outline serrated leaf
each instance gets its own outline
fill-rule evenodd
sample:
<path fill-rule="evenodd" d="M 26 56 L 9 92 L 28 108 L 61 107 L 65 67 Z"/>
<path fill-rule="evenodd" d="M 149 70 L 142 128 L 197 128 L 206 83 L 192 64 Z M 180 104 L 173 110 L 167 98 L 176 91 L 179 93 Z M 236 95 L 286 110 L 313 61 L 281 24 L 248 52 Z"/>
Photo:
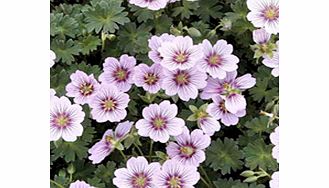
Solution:
<path fill-rule="evenodd" d="M 80 39 L 78 43 L 81 49 L 81 53 L 84 55 L 88 55 L 91 52 L 97 49 L 97 47 L 101 45 L 101 40 L 99 39 L 100 38 L 92 35 L 88 35 L 90 36 L 85 37 L 81 39 Z"/>
<path fill-rule="evenodd" d="M 181 19 L 188 18 L 186 19 L 190 18 L 190 16 L 194 13 L 191 11 L 196 10 L 200 7 L 199 6 L 198 2 L 195 2 L 183 1 L 183 6 L 181 6 L 173 8 L 173 11 L 172 16 L 180 16 Z"/>
<path fill-rule="evenodd" d="M 78 32 L 78 28 L 79 24 L 78 23 L 75 19 L 68 15 L 64 15 L 63 13 L 51 13 L 50 16 L 50 35 L 52 36 L 59 35 L 62 37 L 66 36 L 65 35 L 73 38 Z"/>
<path fill-rule="evenodd" d="M 273 160 L 272 153 L 272 146 L 270 145 L 266 145 L 264 141 L 262 139 L 258 139 L 252 143 L 250 143 L 243 149 L 245 156 L 245 158 L 246 164 L 244 165 L 252 170 L 256 169 L 257 167 L 261 168 L 265 170 L 273 170 L 273 171 L 277 170 L 277 163 L 274 158 Z"/>
<path fill-rule="evenodd" d="M 248 131 L 248 134 L 251 135 L 258 134 L 262 134 L 264 132 L 271 133 L 273 129 L 273 127 L 269 127 L 268 125 L 269 119 L 267 116 L 262 116 L 260 117 L 254 118 L 246 123 L 245 126 L 251 131 Z"/>
<path fill-rule="evenodd" d="M 225 137 L 223 142 L 221 139 L 217 139 L 217 140 L 212 142 L 210 146 L 206 151 L 207 157 L 206 163 L 212 168 L 216 171 L 221 169 L 221 173 L 224 175 L 228 173 L 231 173 L 231 170 L 235 171 L 241 168 L 243 163 L 241 160 L 243 158 L 243 154 L 239 149 L 237 142 L 232 139 L 226 138 Z"/>
<path fill-rule="evenodd" d="M 106 164 L 106 166 L 102 164 L 98 166 L 96 171 L 95 172 L 95 176 L 100 179 L 101 179 L 102 182 L 106 183 L 107 186 L 105 187 L 113 187 L 112 182 L 112 180 L 114 176 L 115 166 L 116 166 L 114 162 L 110 161 L 109 160 Z"/>
<path fill-rule="evenodd" d="M 200 2 L 200 6 L 195 12 L 195 14 L 199 16 L 204 22 L 209 22 L 210 18 L 211 17 L 216 19 L 221 17 L 223 13 L 220 11 L 222 7 L 222 6 L 218 4 L 218 1 L 210 0 L 202 0 L 201 4 Z"/>
<path fill-rule="evenodd" d="M 81 50 L 77 44 L 76 41 L 71 40 L 73 39 L 70 39 L 66 41 L 55 38 L 51 42 L 51 49 L 55 52 L 57 61 L 61 61 L 65 63 L 70 64 L 74 61 L 74 56 L 72 55 L 78 55 Z"/>
<path fill-rule="evenodd" d="M 86 23 L 86 27 L 89 32 L 94 31 L 98 34 L 101 30 L 106 33 L 108 32 L 113 33 L 117 30 L 119 29 L 119 25 L 124 25 L 124 24 L 129 22 L 130 21 L 128 17 L 127 18 L 128 13 L 123 11 L 125 7 L 121 7 L 121 1 L 117 1 L 114 0 L 110 1 L 99 1 L 99 3 L 95 3 L 94 6 L 92 6 L 86 11 L 84 13 L 86 17 L 85 19 Z"/>

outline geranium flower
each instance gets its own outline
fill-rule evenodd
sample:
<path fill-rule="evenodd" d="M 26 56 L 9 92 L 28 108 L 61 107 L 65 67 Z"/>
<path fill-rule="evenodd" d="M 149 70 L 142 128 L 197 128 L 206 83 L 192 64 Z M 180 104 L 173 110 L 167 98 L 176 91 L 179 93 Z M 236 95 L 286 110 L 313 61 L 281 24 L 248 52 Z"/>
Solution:
<path fill-rule="evenodd" d="M 270 184 L 270 188 L 279 188 L 279 171 L 275 172 L 274 172 L 271 177 Z"/>
<path fill-rule="evenodd" d="M 79 70 L 78 70 L 70 76 L 71 81 L 66 87 L 66 91 L 67 91 L 66 95 L 70 97 L 74 97 L 74 102 L 78 104 L 82 104 L 89 103 L 90 99 L 95 95 L 100 85 L 94 77 L 93 74 L 89 75 L 89 76 L 85 73 Z"/>
<path fill-rule="evenodd" d="M 56 55 L 51 49 L 50 52 L 50 69 L 55 63 Z"/>
<path fill-rule="evenodd" d="M 279 127 L 276 127 L 276 128 L 273 133 L 270 134 L 270 139 L 272 144 L 275 145 L 272 150 L 272 154 L 273 158 L 277 160 L 278 163 L 279 161 Z"/>
<path fill-rule="evenodd" d="M 163 79 L 163 75 L 162 66 L 159 64 L 154 64 L 150 67 L 145 64 L 139 64 L 139 65 L 135 67 L 134 81 L 135 81 L 136 86 L 141 87 L 143 87 L 144 90 L 149 92 L 152 93 L 157 93 L 161 88 L 162 83 Z"/>
<path fill-rule="evenodd" d="M 81 106 L 77 104 L 71 104 L 70 100 L 67 97 L 63 96 L 59 98 L 55 96 L 50 100 L 50 140 L 55 141 L 62 137 L 66 141 L 70 142 L 74 142 L 77 138 L 77 136 L 81 136 L 83 132 L 83 126 L 80 124 L 84 121 L 85 114 L 83 111 Z"/>
<path fill-rule="evenodd" d="M 196 129 L 191 132 L 185 127 L 183 133 L 175 137 L 177 144 L 174 142 L 169 142 L 168 146 L 166 148 L 167 153 L 170 158 L 174 160 L 176 160 L 180 162 L 184 165 L 190 165 L 198 167 L 200 163 L 202 163 L 206 158 L 204 150 L 206 148 L 210 145 L 211 140 L 210 136 L 207 135 L 203 133 L 200 129 Z"/>
<path fill-rule="evenodd" d="M 54 89 L 50 88 L 50 100 L 55 96 L 56 92 Z"/>
<path fill-rule="evenodd" d="M 174 35 L 170 35 L 166 33 L 165 33 L 160 36 L 152 36 L 148 41 L 148 45 L 151 50 L 151 51 L 148 52 L 148 57 L 155 63 L 161 63 L 161 62 L 163 58 L 158 50 L 159 47 L 161 47 L 162 43 L 167 42 L 171 42 L 175 37 Z"/>
<path fill-rule="evenodd" d="M 218 120 L 221 120 L 222 123 L 227 126 L 234 125 L 236 125 L 238 122 L 240 117 L 242 117 L 246 115 L 246 111 L 245 109 L 235 112 L 237 113 L 232 113 L 227 110 L 225 106 L 225 102 L 220 95 L 213 97 L 213 103 L 209 104 L 207 110 L 208 113 L 213 117 Z"/>
<path fill-rule="evenodd" d="M 184 36 L 178 36 L 170 42 L 163 42 L 161 46 L 158 50 L 163 58 L 162 62 L 161 60 L 161 65 L 166 68 L 170 70 L 181 69 L 179 70 L 184 70 L 188 69 L 192 67 L 199 61 L 202 56 L 202 51 L 199 46 L 195 45 L 193 45 L 193 41 L 191 37 L 187 36 L 183 37 Z"/>
<path fill-rule="evenodd" d="M 144 119 L 140 119 L 136 124 L 136 128 L 138 129 L 138 135 L 145 137 L 150 137 L 152 140 L 157 141 L 164 143 L 168 141 L 170 136 L 177 136 L 183 132 L 183 128 L 185 124 L 184 120 L 176 117 L 178 110 L 176 104 L 171 104 L 167 99 L 159 104 L 152 104 L 144 108 L 142 112 Z"/>
<path fill-rule="evenodd" d="M 87 182 L 76 180 L 78 181 L 76 181 L 73 183 L 71 183 L 69 188 L 94 188 L 94 187 L 86 183 Z"/>
<path fill-rule="evenodd" d="M 279 31 L 279 0 L 247 0 L 247 6 L 250 11 L 247 16 L 247 19 L 252 22 L 252 24 L 256 27 L 264 27 L 267 32 L 273 34 L 277 34 Z"/>
<path fill-rule="evenodd" d="M 92 118 L 96 120 L 98 122 L 104 122 L 108 121 L 113 122 L 118 122 L 122 120 L 126 117 L 127 113 L 125 109 L 126 108 L 128 107 L 128 104 L 130 100 L 129 95 L 125 93 L 118 91 L 116 87 L 113 85 L 106 85 L 102 84 L 99 89 L 98 91 L 95 95 L 90 101 L 89 105 L 92 109 L 91 112 Z"/>
<path fill-rule="evenodd" d="M 270 38 L 271 38 L 271 34 L 267 33 L 265 29 L 261 28 L 259 29 L 257 29 L 253 31 L 253 39 L 256 44 L 267 44 L 265 43 L 269 42 Z"/>
<path fill-rule="evenodd" d="M 154 175 L 154 182 L 157 188 L 188 188 L 194 188 L 194 185 L 199 181 L 200 177 L 200 175 L 196 167 L 192 166 L 183 165 L 183 164 L 175 160 L 168 160 L 164 162 L 160 171 Z"/>
<path fill-rule="evenodd" d="M 105 59 L 105 63 L 103 65 L 104 72 L 99 76 L 99 80 L 103 83 L 110 84 L 114 84 L 121 91 L 125 92 L 129 90 L 130 89 L 133 82 L 133 77 L 134 67 L 136 64 L 136 59 L 133 57 L 125 54 L 120 57 L 120 63 L 116 58 L 110 57 L 109 57 Z"/>
<path fill-rule="evenodd" d="M 190 99 L 196 99 L 198 95 L 198 89 L 202 89 L 203 88 L 207 85 L 206 81 L 207 77 L 206 73 L 200 72 L 197 68 L 193 67 L 191 69 L 183 70 L 175 69 L 177 70 L 172 71 L 164 69 L 164 78 L 162 87 L 167 95 L 172 96 L 178 94 L 179 98 L 185 101 L 187 101 Z"/>
<path fill-rule="evenodd" d="M 127 162 L 127 167 L 125 168 L 120 168 L 114 171 L 115 178 L 114 176 L 113 180 L 113 184 L 117 186 L 119 188 L 153 188 L 157 187 L 154 183 L 154 175 L 159 172 L 161 167 L 160 163 L 156 162 L 155 162 L 148 164 L 148 161 L 143 157 L 131 157 Z"/>
<path fill-rule="evenodd" d="M 274 77 L 278 77 L 279 75 L 279 41 L 276 42 L 277 48 L 277 50 L 273 53 L 273 57 L 271 59 L 269 56 L 265 56 L 264 60 L 262 62 L 264 65 L 270 68 L 273 68 L 271 72 L 271 73 Z"/>
<path fill-rule="evenodd" d="M 166 7 L 167 4 L 169 0 L 129 0 L 129 3 L 132 4 L 133 4 L 140 7 L 145 8 L 152 10 L 158 10 Z"/>
<path fill-rule="evenodd" d="M 120 143 L 129 132 L 130 132 L 133 122 L 125 121 L 126 122 L 119 123 L 116 128 L 114 134 L 112 129 L 107 130 L 104 134 L 101 140 L 94 145 L 88 151 L 89 154 L 92 154 L 88 157 L 92 162 L 94 164 L 98 164 L 114 150 L 116 146 L 116 144 Z"/>
<path fill-rule="evenodd" d="M 209 78 L 208 81 L 207 85 L 203 90 L 200 97 L 203 99 L 209 99 L 218 95 L 221 95 L 225 100 L 225 108 L 230 112 L 234 114 L 235 114 L 239 111 L 244 110 L 246 107 L 246 101 L 242 93 L 245 90 L 252 87 L 256 84 L 256 79 L 251 76 L 250 74 L 246 74 L 240 77 L 236 78 L 238 72 L 234 71 L 233 72 L 229 72 L 224 79 L 217 79 Z"/>
<path fill-rule="evenodd" d="M 200 47 L 203 51 L 203 56 L 197 64 L 199 71 L 209 73 L 213 78 L 217 78 L 222 79 L 226 77 L 226 72 L 231 72 L 237 70 L 238 67 L 237 64 L 240 60 L 234 55 L 232 55 L 233 50 L 233 46 L 230 44 L 226 44 L 228 43 L 224 40 L 218 40 L 214 46 L 212 46 L 210 42 L 206 39 L 205 38 L 200 46 Z"/>
<path fill-rule="evenodd" d="M 189 106 L 190 110 L 194 113 L 193 114 L 189 116 L 187 120 L 190 121 L 197 121 L 197 124 L 200 129 L 206 134 L 210 136 L 211 136 L 216 132 L 220 130 L 220 123 L 214 118 L 206 111 L 207 109 L 208 104 L 203 104 L 203 105 L 199 107 L 199 109 L 192 105 Z"/>

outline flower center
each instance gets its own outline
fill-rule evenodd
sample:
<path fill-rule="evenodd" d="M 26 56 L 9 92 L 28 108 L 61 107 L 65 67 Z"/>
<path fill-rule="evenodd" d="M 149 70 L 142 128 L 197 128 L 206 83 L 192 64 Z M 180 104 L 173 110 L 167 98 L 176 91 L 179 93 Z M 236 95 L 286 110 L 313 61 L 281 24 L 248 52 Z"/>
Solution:
<path fill-rule="evenodd" d="M 85 96 L 86 96 L 90 95 L 93 91 L 94 89 L 92 84 L 88 83 L 84 83 L 80 85 L 80 93 Z"/>
<path fill-rule="evenodd" d="M 277 7 L 271 6 L 269 7 L 266 9 L 265 8 L 264 14 L 265 18 L 269 20 L 274 20 L 278 18 L 279 16 L 279 9 Z"/>
<path fill-rule="evenodd" d="M 117 102 L 114 100 L 110 98 L 111 99 L 108 99 L 104 101 L 103 100 L 102 107 L 107 111 L 111 111 L 116 109 Z"/>
<path fill-rule="evenodd" d="M 106 141 L 110 143 L 112 143 L 114 140 L 115 139 L 111 136 L 109 135 L 108 134 L 105 138 Z"/>
<path fill-rule="evenodd" d="M 225 106 L 225 102 L 223 101 L 222 100 L 219 104 L 219 109 L 220 107 L 221 111 L 227 112 L 227 110 Z"/>
<path fill-rule="evenodd" d="M 115 71 L 114 75 L 115 77 L 118 81 L 125 81 L 127 79 L 128 75 L 129 74 L 127 70 L 123 68 L 119 68 Z"/>
<path fill-rule="evenodd" d="M 175 77 L 174 81 L 179 85 L 181 86 L 182 85 L 187 85 L 189 82 L 189 78 L 190 78 L 189 74 L 183 71 L 179 71 L 174 77 Z"/>
<path fill-rule="evenodd" d="M 158 77 L 153 73 L 147 73 L 144 77 L 145 83 L 149 85 L 153 85 L 158 81 Z"/>
<path fill-rule="evenodd" d="M 174 176 L 170 178 L 168 182 L 168 183 L 170 187 L 171 188 L 182 188 L 182 184 L 180 178 L 176 176 Z"/>
<path fill-rule="evenodd" d="M 133 186 L 137 188 L 145 188 L 147 184 L 148 180 L 146 176 L 143 174 L 140 174 L 136 175 L 133 179 Z"/>
<path fill-rule="evenodd" d="M 153 126 L 158 129 L 159 129 L 163 128 L 166 124 L 166 122 L 164 118 L 160 117 L 155 117 L 157 118 L 154 118 L 153 122 Z"/>
<path fill-rule="evenodd" d="M 174 57 L 176 58 L 174 58 L 176 62 L 182 64 L 186 62 L 188 58 L 188 55 L 184 52 L 180 52 Z"/>
<path fill-rule="evenodd" d="M 55 119 L 55 123 L 57 126 L 64 127 L 68 125 L 70 121 L 69 117 L 65 114 L 62 114 L 58 115 Z"/>
<path fill-rule="evenodd" d="M 207 117 L 208 117 L 208 113 L 204 111 L 199 111 L 197 114 L 197 118 L 200 119 Z"/>
<path fill-rule="evenodd" d="M 189 157 L 194 154 L 195 150 L 193 147 L 189 146 L 184 146 L 180 148 L 181 153 L 188 157 Z"/>
<path fill-rule="evenodd" d="M 215 66 L 220 65 L 221 61 L 222 61 L 221 58 L 217 55 L 212 55 L 208 58 L 208 62 L 211 66 Z"/>

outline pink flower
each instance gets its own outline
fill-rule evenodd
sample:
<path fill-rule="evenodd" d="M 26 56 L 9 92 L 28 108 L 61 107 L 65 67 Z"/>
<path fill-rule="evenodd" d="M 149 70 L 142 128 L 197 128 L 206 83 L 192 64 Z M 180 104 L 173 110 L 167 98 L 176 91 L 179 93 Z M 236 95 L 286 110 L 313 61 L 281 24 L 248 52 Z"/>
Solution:
<path fill-rule="evenodd" d="M 145 137 L 150 137 L 152 140 L 157 141 L 164 143 L 168 141 L 170 136 L 177 136 L 182 133 L 185 123 L 183 119 L 176 117 L 178 110 L 176 104 L 171 104 L 167 99 L 159 104 L 152 104 L 144 108 L 142 112 L 144 119 L 140 119 L 136 124 L 136 128 L 138 129 L 138 135 Z"/>
<path fill-rule="evenodd" d="M 279 127 L 276 127 L 276 128 L 273 133 L 270 134 L 270 138 L 271 142 L 274 146 L 272 150 L 272 154 L 273 158 L 277 160 L 278 163 L 279 161 Z"/>
<path fill-rule="evenodd" d="M 230 44 L 226 44 L 228 43 L 224 40 L 218 40 L 214 46 L 212 46 L 210 42 L 206 39 L 205 38 L 200 46 L 200 47 L 203 51 L 203 57 L 197 64 L 199 71 L 209 73 L 213 78 L 217 78 L 222 79 L 226 77 L 226 72 L 231 72 L 237 70 L 238 67 L 237 64 L 240 60 L 234 55 L 232 55 L 233 50 L 233 46 Z"/>
<path fill-rule="evenodd" d="M 270 38 L 271 38 L 271 34 L 267 33 L 265 29 L 261 28 L 261 29 L 254 30 L 253 33 L 253 39 L 256 44 L 267 44 L 265 43 L 269 42 Z"/>
<path fill-rule="evenodd" d="M 157 187 L 154 183 L 154 178 L 155 174 L 159 172 L 161 167 L 161 165 L 157 162 L 155 162 L 148 164 L 148 161 L 143 157 L 131 157 L 127 162 L 127 167 L 125 168 L 120 168 L 116 170 L 115 170 L 114 174 L 115 176 L 113 180 L 113 184 L 117 186 L 119 188 L 153 188 Z"/>
<path fill-rule="evenodd" d="M 50 88 L 50 100 L 55 96 L 56 92 L 54 89 Z"/>
<path fill-rule="evenodd" d="M 198 182 L 200 178 L 200 174 L 197 172 L 197 168 L 193 166 L 187 166 L 175 160 L 168 160 L 164 162 L 160 171 L 154 175 L 154 182 L 157 188 L 179 188 L 177 187 L 186 188 L 194 188 L 194 185 Z"/>
<path fill-rule="evenodd" d="M 248 13 L 247 18 L 256 27 L 264 27 L 267 32 L 273 34 L 277 34 L 279 31 L 279 0 L 247 0 L 247 4 L 248 8 L 251 12 Z"/>
<path fill-rule="evenodd" d="M 239 111 L 244 110 L 246 107 L 246 101 L 244 97 L 241 93 L 245 90 L 252 87 L 256 84 L 256 79 L 251 76 L 250 74 L 246 74 L 240 77 L 236 78 L 238 72 L 234 71 L 233 72 L 229 72 L 224 79 L 217 79 L 209 78 L 208 81 L 207 85 L 203 90 L 201 94 L 201 98 L 204 99 L 209 99 L 218 95 L 221 95 L 225 100 L 225 108 L 230 112 L 234 114 L 235 114 Z"/>
<path fill-rule="evenodd" d="M 186 37 L 180 36 L 178 36 L 170 42 L 164 42 L 158 50 L 163 58 L 162 62 L 161 60 L 161 65 L 166 68 L 170 70 L 180 69 L 181 70 L 185 70 L 191 68 L 199 61 L 203 54 L 202 55 L 202 50 L 197 45 L 193 45 L 193 41 L 191 37 L 187 36 Z"/>
<path fill-rule="evenodd" d="M 89 103 L 90 99 L 95 95 L 97 91 L 100 86 L 99 84 L 92 74 L 88 76 L 87 74 L 79 70 L 78 70 L 70 76 L 71 81 L 66 87 L 66 91 L 67 91 L 66 95 L 70 97 L 74 97 L 74 102 L 82 105 L 86 103 Z"/>
<path fill-rule="evenodd" d="M 205 134 L 211 136 L 216 132 L 220 130 L 220 124 L 216 119 L 209 115 L 208 115 L 205 117 L 201 118 L 197 120 L 197 123 L 198 125 Z"/>
<path fill-rule="evenodd" d="M 102 84 L 99 89 L 97 93 L 95 95 L 90 101 L 89 105 L 92 109 L 91 112 L 92 118 L 96 120 L 98 122 L 104 122 L 108 121 L 113 122 L 118 122 L 122 120 L 126 117 L 127 113 L 125 109 L 126 108 L 128 107 L 128 104 L 130 100 L 128 94 L 118 91 L 116 87 L 112 85 L 106 85 Z"/>
<path fill-rule="evenodd" d="M 120 91 L 125 92 L 129 90 L 130 89 L 133 82 L 133 77 L 134 67 L 136 64 L 136 59 L 133 57 L 125 54 L 120 57 L 120 63 L 116 58 L 110 57 L 109 57 L 105 59 L 105 63 L 103 64 L 104 70 L 104 72 L 99 76 L 99 80 L 103 83 L 110 84 L 114 84 Z"/>
<path fill-rule="evenodd" d="M 101 140 L 98 142 L 88 150 L 88 153 L 91 154 L 88 158 L 92 161 L 93 164 L 98 164 L 114 150 L 116 144 L 121 142 L 124 138 L 130 131 L 133 123 L 128 121 L 124 121 L 126 122 L 121 123 L 120 122 L 116 128 L 114 134 L 112 129 L 107 130 L 104 134 Z"/>
<path fill-rule="evenodd" d="M 184 165 L 191 165 L 196 167 L 200 166 L 198 165 L 203 162 L 206 158 L 204 150 L 205 149 L 210 145 L 211 140 L 210 136 L 204 134 L 200 129 L 196 129 L 191 132 L 186 128 L 185 127 L 183 133 L 175 137 L 177 144 L 173 142 L 169 142 L 168 146 L 166 148 L 167 153 L 170 158 L 177 161 L 181 162 Z"/>
<path fill-rule="evenodd" d="M 69 188 L 93 188 L 95 187 L 91 186 L 88 184 L 86 182 L 77 180 L 78 181 L 76 181 L 73 183 L 71 183 Z"/>
<path fill-rule="evenodd" d="M 49 54 L 50 56 L 50 69 L 55 63 L 56 55 L 51 49 Z"/>
<path fill-rule="evenodd" d="M 272 58 L 268 57 L 270 56 L 265 56 L 264 60 L 262 62 L 264 65 L 270 68 L 273 68 L 271 72 L 271 73 L 274 77 L 278 77 L 279 75 L 279 41 L 276 42 L 277 48 L 277 49 L 274 53 Z"/>
<path fill-rule="evenodd" d="M 271 177 L 270 184 L 270 188 L 279 188 L 279 171 L 275 172 L 274 172 Z"/>
<path fill-rule="evenodd" d="M 166 7 L 167 4 L 169 0 L 129 0 L 129 3 L 132 4 L 133 4 L 140 7 L 145 8 L 152 10 L 159 10 Z"/>
<path fill-rule="evenodd" d="M 215 97 L 213 97 L 213 103 L 209 104 L 207 110 L 208 113 L 213 117 L 218 120 L 221 120 L 222 123 L 227 126 L 234 125 L 236 125 L 238 122 L 240 117 L 242 117 L 246 115 L 246 113 L 245 109 L 235 112 L 237 113 L 232 113 L 227 110 L 225 106 L 225 102 L 219 95 Z"/>
<path fill-rule="evenodd" d="M 187 101 L 190 99 L 196 99 L 198 95 L 198 89 L 202 89 L 203 88 L 207 85 L 206 81 L 207 77 L 206 73 L 200 72 L 197 68 L 193 67 L 193 68 L 185 70 L 181 70 L 177 69 L 173 71 L 165 70 L 164 71 L 164 78 L 162 87 L 167 95 L 172 96 L 178 94 L 179 98 L 185 101 Z"/>
<path fill-rule="evenodd" d="M 151 39 L 148 40 L 148 45 L 151 50 L 150 52 L 149 50 L 148 57 L 155 63 L 161 63 L 161 62 L 163 58 L 160 54 L 159 50 L 158 52 L 159 47 L 161 47 L 162 43 L 167 42 L 171 42 L 175 37 L 174 35 L 170 35 L 166 33 L 165 33 L 160 36 L 161 37 L 156 36 L 152 36 Z"/>
<path fill-rule="evenodd" d="M 162 66 L 159 64 L 154 64 L 150 67 L 145 64 L 139 64 L 139 65 L 135 67 L 134 81 L 135 81 L 136 86 L 141 87 L 143 87 L 144 90 L 149 92 L 152 93 L 157 93 L 161 88 L 162 82 L 164 77 L 163 75 Z"/>
<path fill-rule="evenodd" d="M 62 137 L 66 141 L 70 142 L 74 142 L 77 138 L 77 136 L 81 136 L 83 132 L 83 126 L 80 124 L 84 121 L 85 114 L 82 110 L 81 106 L 77 104 L 71 104 L 70 100 L 66 97 L 62 96 L 61 98 L 54 96 L 50 102 L 50 140 L 55 141 Z"/>

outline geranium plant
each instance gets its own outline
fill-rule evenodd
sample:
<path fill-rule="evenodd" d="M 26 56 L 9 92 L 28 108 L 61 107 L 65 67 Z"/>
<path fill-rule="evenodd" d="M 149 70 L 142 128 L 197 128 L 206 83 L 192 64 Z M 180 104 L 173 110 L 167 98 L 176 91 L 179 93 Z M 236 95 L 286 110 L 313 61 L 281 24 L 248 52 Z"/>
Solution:
<path fill-rule="evenodd" d="M 75 0 L 69 1 L 51 0 L 50 65 L 51 82 L 50 99 L 50 124 L 51 168 L 50 187 L 55 188 L 191 188 L 279 188 L 279 98 L 278 94 L 279 74 L 279 0 L 121 0 Z"/>

